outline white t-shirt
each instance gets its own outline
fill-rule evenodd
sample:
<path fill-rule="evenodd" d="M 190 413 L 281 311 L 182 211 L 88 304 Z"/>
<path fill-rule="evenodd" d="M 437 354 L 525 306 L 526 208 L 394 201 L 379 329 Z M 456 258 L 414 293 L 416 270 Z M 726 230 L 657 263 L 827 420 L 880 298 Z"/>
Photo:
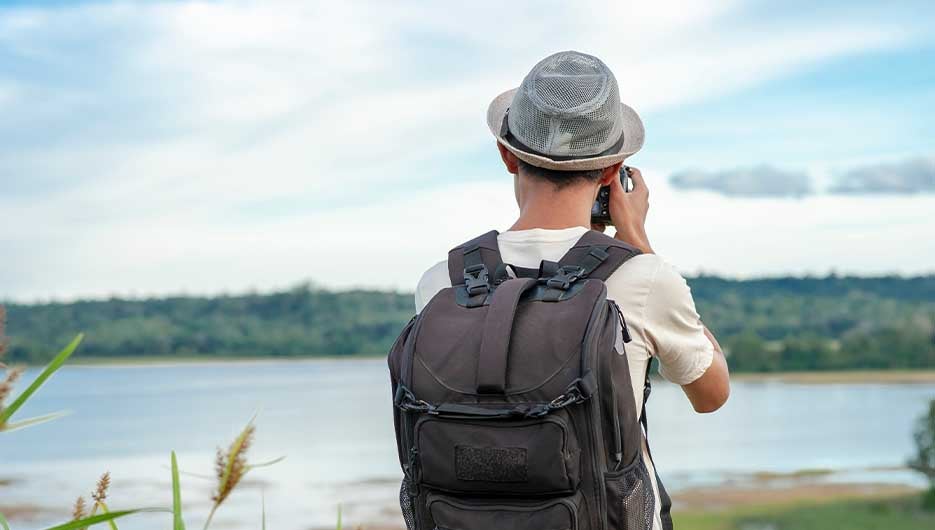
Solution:
<path fill-rule="evenodd" d="M 661 376 L 674 383 L 684 385 L 698 379 L 712 363 L 714 346 L 706 336 L 689 288 L 683 277 L 669 264 L 655 254 L 643 254 L 630 259 L 606 280 L 608 298 L 617 302 L 627 322 L 632 339 L 626 346 L 632 386 L 638 414 L 642 406 L 645 371 L 651 355 L 659 360 Z M 558 261 L 587 230 L 584 226 L 556 230 L 538 229 L 502 232 L 497 239 L 502 261 L 518 267 L 538 268 L 542 260 Z M 445 260 L 426 270 L 419 283 L 415 295 L 416 311 L 420 311 L 437 292 L 451 285 Z M 655 474 L 644 445 L 643 452 L 657 498 L 654 530 L 661 530 L 659 493 L 655 483 Z"/>

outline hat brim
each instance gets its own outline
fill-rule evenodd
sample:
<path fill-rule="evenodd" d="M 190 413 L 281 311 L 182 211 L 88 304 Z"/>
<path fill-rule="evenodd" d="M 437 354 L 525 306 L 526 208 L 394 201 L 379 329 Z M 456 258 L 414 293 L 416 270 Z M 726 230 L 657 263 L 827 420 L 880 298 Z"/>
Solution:
<path fill-rule="evenodd" d="M 487 113 L 487 123 L 491 132 L 496 138 L 498 142 L 522 160 L 534 166 L 561 171 L 582 171 L 606 168 L 624 160 L 633 154 L 639 151 L 643 144 L 645 134 L 643 124 L 637 113 L 630 106 L 620 103 L 621 114 L 619 118 L 622 124 L 623 136 L 624 140 L 616 153 L 592 157 L 579 158 L 567 160 L 556 160 L 519 149 L 506 140 L 501 134 L 503 120 L 518 88 L 514 88 L 499 95 L 490 103 Z"/>

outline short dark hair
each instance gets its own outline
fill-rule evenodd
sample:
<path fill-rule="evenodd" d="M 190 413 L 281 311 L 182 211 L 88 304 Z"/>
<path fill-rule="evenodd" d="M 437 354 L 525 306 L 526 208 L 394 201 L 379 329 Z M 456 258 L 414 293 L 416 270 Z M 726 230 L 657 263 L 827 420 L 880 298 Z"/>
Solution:
<path fill-rule="evenodd" d="M 543 168 L 533 165 L 518 159 L 518 164 L 520 172 L 535 178 L 547 181 L 553 184 L 557 191 L 577 183 L 584 182 L 596 182 L 600 180 L 603 172 L 603 169 L 576 171 L 562 171 Z"/>

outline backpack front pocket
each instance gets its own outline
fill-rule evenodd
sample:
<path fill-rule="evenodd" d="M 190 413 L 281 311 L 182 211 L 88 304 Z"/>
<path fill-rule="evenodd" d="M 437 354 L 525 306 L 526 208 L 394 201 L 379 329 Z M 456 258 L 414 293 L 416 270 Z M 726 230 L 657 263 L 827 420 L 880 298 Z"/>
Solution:
<path fill-rule="evenodd" d="M 581 494 L 542 501 L 512 502 L 460 499 L 432 493 L 427 496 L 427 506 L 437 530 L 578 530 L 580 520 L 584 520 L 581 513 L 582 499 Z"/>
<path fill-rule="evenodd" d="M 415 426 L 419 482 L 437 489 L 454 492 L 514 495 L 539 494 L 564 494 L 573 492 L 578 487 L 580 448 L 572 428 L 561 411 L 541 418 L 521 420 L 501 419 L 468 419 L 439 416 L 425 416 Z"/>

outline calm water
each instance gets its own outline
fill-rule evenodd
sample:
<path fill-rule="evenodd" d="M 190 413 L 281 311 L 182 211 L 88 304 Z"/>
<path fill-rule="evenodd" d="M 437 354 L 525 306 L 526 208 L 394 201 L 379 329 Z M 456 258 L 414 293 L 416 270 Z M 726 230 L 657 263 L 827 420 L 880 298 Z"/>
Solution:
<path fill-rule="evenodd" d="M 101 471 L 110 470 L 114 477 L 111 508 L 139 505 L 169 506 L 169 450 L 176 449 L 183 472 L 211 476 L 216 446 L 227 445 L 253 413 L 259 413 L 257 435 L 250 459 L 260 461 L 286 455 L 284 463 L 253 471 L 249 482 L 231 497 L 216 517 L 216 528 L 257 528 L 263 494 L 271 529 L 298 529 L 332 525 L 337 504 L 342 503 L 348 521 L 391 520 L 398 476 L 386 367 L 382 360 L 220 364 L 131 367 L 68 367 L 59 372 L 33 399 L 20 417 L 67 409 L 73 414 L 56 422 L 0 436 L 0 478 L 13 480 L 8 486 L 0 486 L 0 507 L 29 504 L 43 510 L 37 518 L 20 521 L 20 529 L 60 521 L 77 495 L 87 495 Z M 843 471 L 830 480 L 913 481 L 908 472 L 879 469 L 901 465 L 912 449 L 910 432 L 915 419 L 935 395 L 935 385 L 798 385 L 775 382 L 735 383 L 729 404 L 715 415 L 694 415 L 680 389 L 668 384 L 657 384 L 650 402 L 650 438 L 664 478 L 671 489 L 724 482 L 747 472 L 829 468 Z M 198 528 L 209 505 L 212 481 L 192 475 L 183 476 L 183 494 L 189 527 Z M 145 515 L 122 528 L 163 528 L 167 519 L 161 515 Z"/>

